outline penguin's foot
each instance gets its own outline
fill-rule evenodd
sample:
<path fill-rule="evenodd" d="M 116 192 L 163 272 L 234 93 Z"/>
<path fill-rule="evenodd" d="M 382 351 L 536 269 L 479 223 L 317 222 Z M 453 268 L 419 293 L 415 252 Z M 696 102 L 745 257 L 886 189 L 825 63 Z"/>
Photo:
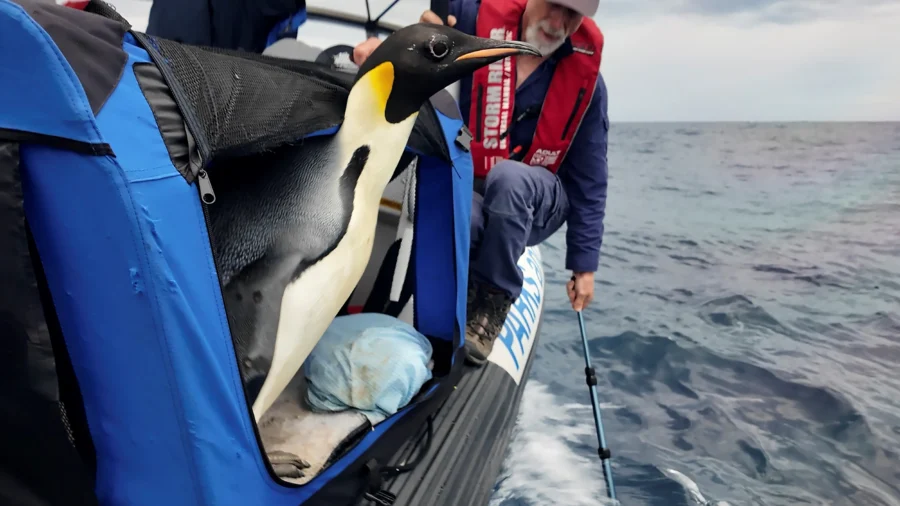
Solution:
<path fill-rule="evenodd" d="M 295 479 L 304 477 L 303 469 L 309 468 L 311 464 L 291 453 L 278 450 L 267 453 L 270 462 L 276 475 L 281 478 L 293 478 Z"/>

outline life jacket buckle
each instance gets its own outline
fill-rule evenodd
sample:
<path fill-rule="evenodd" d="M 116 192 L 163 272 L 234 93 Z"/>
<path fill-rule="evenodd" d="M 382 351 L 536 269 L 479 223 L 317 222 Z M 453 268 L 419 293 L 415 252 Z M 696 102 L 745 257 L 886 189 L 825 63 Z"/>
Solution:
<path fill-rule="evenodd" d="M 473 137 L 467 125 L 463 124 L 459 131 L 457 136 L 454 142 L 459 146 L 466 152 L 470 152 L 471 143 L 473 139 Z"/>

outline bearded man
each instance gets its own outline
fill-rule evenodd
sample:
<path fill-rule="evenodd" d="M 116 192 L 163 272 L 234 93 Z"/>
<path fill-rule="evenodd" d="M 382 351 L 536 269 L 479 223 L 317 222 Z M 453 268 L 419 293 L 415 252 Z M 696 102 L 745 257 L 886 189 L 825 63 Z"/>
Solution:
<path fill-rule="evenodd" d="M 607 187 L 607 140 L 609 127 L 606 86 L 599 70 L 604 38 L 593 19 L 600 0 L 450 0 L 448 24 L 468 34 L 497 39 L 523 40 L 536 46 L 543 55 L 539 57 L 525 55 L 509 58 L 480 70 L 460 81 L 460 108 L 472 139 L 469 145 L 475 172 L 466 342 L 467 360 L 480 367 L 487 359 L 505 321 L 511 304 L 521 293 L 523 278 L 516 262 L 528 246 L 540 244 L 567 223 L 565 268 L 573 272 L 566 286 L 573 310 L 582 311 L 592 300 L 603 234 Z M 354 48 L 354 62 L 360 65 L 381 41 L 372 37 Z M 420 22 L 442 23 L 441 19 L 431 11 L 424 12 Z"/>

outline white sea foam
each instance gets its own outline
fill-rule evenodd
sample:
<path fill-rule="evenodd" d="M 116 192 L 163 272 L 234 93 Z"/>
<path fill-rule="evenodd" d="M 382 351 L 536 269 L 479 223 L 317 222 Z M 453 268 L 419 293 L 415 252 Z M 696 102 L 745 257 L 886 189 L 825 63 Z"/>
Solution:
<path fill-rule="evenodd" d="M 561 404 L 556 396 L 551 393 L 546 385 L 530 380 L 525 388 L 520 411 L 507 458 L 501 473 L 501 482 L 491 501 L 491 506 L 499 506 L 505 500 L 527 498 L 527 502 L 533 504 L 555 504 L 571 506 L 595 506 L 599 504 L 617 504 L 607 498 L 602 466 L 598 458 L 576 453 L 572 445 L 581 444 L 587 439 L 592 440 L 592 445 L 597 445 L 590 404 Z M 615 406 L 602 405 L 600 409 L 609 410 Z"/>

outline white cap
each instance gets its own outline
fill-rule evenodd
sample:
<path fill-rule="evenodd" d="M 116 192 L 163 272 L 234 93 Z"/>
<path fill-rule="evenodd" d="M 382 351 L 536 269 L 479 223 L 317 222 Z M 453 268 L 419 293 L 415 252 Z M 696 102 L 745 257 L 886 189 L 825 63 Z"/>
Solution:
<path fill-rule="evenodd" d="M 567 7 L 584 16 L 589 17 L 593 17 L 597 12 L 599 5 L 599 0 L 548 0 L 548 3 L 556 4 Z"/>

